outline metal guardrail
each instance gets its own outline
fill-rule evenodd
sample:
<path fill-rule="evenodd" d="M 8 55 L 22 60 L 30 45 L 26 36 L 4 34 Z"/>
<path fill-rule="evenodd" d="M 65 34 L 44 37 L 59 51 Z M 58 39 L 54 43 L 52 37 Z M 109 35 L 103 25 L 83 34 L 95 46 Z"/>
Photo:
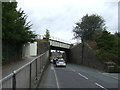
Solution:
<path fill-rule="evenodd" d="M 1 89 L 8 88 L 13 88 L 11 89 L 16 90 L 16 88 L 36 88 L 39 81 L 41 77 L 42 73 L 44 70 L 44 69 L 48 63 L 49 61 L 49 51 L 46 51 L 46 52 L 35 58 L 30 62 L 26 64 L 18 69 L 12 72 L 12 73 L 0 80 L 0 85 L 2 85 Z"/>

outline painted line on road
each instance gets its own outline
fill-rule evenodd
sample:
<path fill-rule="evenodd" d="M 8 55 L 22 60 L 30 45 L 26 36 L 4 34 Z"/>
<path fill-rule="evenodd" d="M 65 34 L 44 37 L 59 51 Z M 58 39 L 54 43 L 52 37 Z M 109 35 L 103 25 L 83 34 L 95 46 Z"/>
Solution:
<path fill-rule="evenodd" d="M 106 76 L 111 77 L 118 80 L 118 78 L 113 76 L 109 75 L 109 73 L 101 73 Z"/>
<path fill-rule="evenodd" d="M 59 90 L 60 87 L 59 86 L 57 77 L 55 69 L 53 66 L 54 65 L 52 65 L 55 76 L 57 85 L 58 90 Z"/>
<path fill-rule="evenodd" d="M 79 75 L 86 79 L 89 79 L 87 77 L 79 73 L 78 72 Z"/>
<path fill-rule="evenodd" d="M 101 88 L 103 88 L 104 90 L 108 90 L 106 88 L 101 85 L 97 83 L 94 83 Z"/>

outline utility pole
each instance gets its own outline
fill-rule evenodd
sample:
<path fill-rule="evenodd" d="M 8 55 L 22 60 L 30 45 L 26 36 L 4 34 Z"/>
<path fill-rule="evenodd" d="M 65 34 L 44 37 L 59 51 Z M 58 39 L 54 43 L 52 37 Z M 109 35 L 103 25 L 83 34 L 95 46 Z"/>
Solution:
<path fill-rule="evenodd" d="M 118 17 L 118 33 L 120 33 L 120 17 Z M 118 16 L 120 16 L 120 0 L 118 3 Z M 119 86 L 118 88 L 120 88 L 120 82 L 119 83 L 118 87 Z M 118 45 L 118 48 L 120 48 L 120 46 Z M 119 45 L 120 43 L 118 43 Z M 119 52 L 119 51 L 118 50 L 118 52 Z M 118 60 L 118 62 L 119 62 L 119 61 Z"/>
<path fill-rule="evenodd" d="M 83 34 L 81 39 L 82 43 L 82 53 L 81 64 L 83 64 L 84 56 L 84 45 Z"/>

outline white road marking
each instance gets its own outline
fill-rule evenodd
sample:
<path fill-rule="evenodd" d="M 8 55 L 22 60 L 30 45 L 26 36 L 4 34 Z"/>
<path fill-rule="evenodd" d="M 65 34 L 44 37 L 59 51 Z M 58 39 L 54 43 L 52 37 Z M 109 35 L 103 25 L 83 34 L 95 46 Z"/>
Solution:
<path fill-rule="evenodd" d="M 113 76 L 109 76 L 111 77 L 118 80 L 118 78 Z"/>
<path fill-rule="evenodd" d="M 113 76 L 109 75 L 109 73 L 102 73 L 103 75 L 111 77 L 118 80 L 118 78 Z"/>
<path fill-rule="evenodd" d="M 97 83 L 94 83 L 101 88 L 103 88 L 104 90 L 108 90 L 106 88 L 101 85 Z"/>
<path fill-rule="evenodd" d="M 57 77 L 56 72 L 53 66 L 54 65 L 52 65 L 54 72 L 56 80 L 58 90 L 59 90 L 59 86 Z"/>
<path fill-rule="evenodd" d="M 89 79 L 87 77 L 79 73 L 78 72 L 79 75 L 86 79 Z"/>

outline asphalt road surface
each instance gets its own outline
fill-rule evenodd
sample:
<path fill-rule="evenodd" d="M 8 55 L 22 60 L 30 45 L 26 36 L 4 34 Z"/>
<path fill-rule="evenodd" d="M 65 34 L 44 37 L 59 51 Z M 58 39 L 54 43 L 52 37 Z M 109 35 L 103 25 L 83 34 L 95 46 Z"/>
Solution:
<path fill-rule="evenodd" d="M 67 66 L 65 67 L 56 67 L 52 64 L 50 64 L 47 69 L 44 73 L 41 81 L 38 88 L 55 88 L 59 89 L 66 88 L 88 88 L 100 90 L 119 90 L 118 87 L 119 86 L 120 86 L 118 82 L 120 82 L 119 77 L 118 79 L 118 74 L 112 74 L 101 72 L 95 69 L 90 68 L 83 66 L 72 64 L 67 64 Z"/>

